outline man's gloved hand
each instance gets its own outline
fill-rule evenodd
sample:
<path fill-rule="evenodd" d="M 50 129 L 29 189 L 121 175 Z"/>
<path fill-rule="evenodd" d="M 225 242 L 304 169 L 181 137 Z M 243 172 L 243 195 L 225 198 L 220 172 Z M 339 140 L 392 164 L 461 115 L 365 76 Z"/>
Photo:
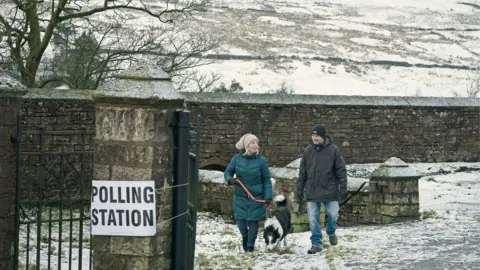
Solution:
<path fill-rule="evenodd" d="M 297 201 L 297 214 L 299 214 L 299 215 L 303 213 L 304 213 L 304 204 L 302 199 L 301 201 Z"/>
<path fill-rule="evenodd" d="M 340 190 L 340 201 L 345 201 L 348 197 L 348 191 L 346 190 Z"/>

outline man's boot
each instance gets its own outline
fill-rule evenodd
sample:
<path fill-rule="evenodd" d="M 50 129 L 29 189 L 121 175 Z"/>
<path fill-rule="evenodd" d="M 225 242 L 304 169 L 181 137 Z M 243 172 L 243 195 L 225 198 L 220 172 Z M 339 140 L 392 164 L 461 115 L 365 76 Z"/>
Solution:
<path fill-rule="evenodd" d="M 308 251 L 307 253 L 309 254 L 313 254 L 318 253 L 322 251 L 322 247 L 314 246 L 312 246 Z"/>
<path fill-rule="evenodd" d="M 336 235 L 332 235 L 334 236 L 329 236 L 329 241 L 332 246 L 338 245 L 336 244 L 338 243 Z"/>

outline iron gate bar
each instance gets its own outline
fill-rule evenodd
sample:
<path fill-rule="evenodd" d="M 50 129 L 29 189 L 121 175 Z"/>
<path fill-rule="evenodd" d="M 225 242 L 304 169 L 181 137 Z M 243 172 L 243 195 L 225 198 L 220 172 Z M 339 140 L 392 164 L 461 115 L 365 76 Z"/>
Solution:
<path fill-rule="evenodd" d="M 18 186 L 20 183 L 21 160 L 21 136 L 22 138 L 21 126 L 20 115 L 17 115 L 16 138 L 15 142 L 16 144 L 16 152 L 17 156 L 16 165 L 16 188 L 15 197 L 16 195 L 15 202 L 15 219 L 14 223 L 15 227 L 14 252 L 14 256 L 13 269 L 16 270 L 18 269 L 19 253 L 19 245 L 20 223 L 20 190 Z"/>
<path fill-rule="evenodd" d="M 60 162 L 61 166 L 60 173 L 59 194 L 59 212 L 60 210 L 59 218 L 59 222 L 58 243 L 58 249 L 57 266 L 59 270 L 61 269 L 61 257 L 62 251 L 61 253 L 62 247 L 62 241 L 63 241 L 62 237 L 63 221 L 62 223 L 63 213 L 63 207 L 62 198 L 63 190 L 64 178 L 63 174 L 64 166 L 63 157 L 64 147 L 62 143 Z"/>
<path fill-rule="evenodd" d="M 189 183 L 191 183 L 191 195 L 191 199 L 189 195 L 189 204 L 192 208 L 191 215 L 191 236 L 190 243 L 187 243 L 187 248 L 190 247 L 190 254 L 188 254 L 187 263 L 187 269 L 192 270 L 194 269 L 195 256 L 196 236 L 197 210 L 198 212 L 198 189 L 199 185 L 198 178 L 199 167 L 200 153 L 200 146 L 201 124 L 201 117 L 199 113 L 196 118 L 196 125 L 195 132 L 193 132 L 195 136 L 194 140 L 190 140 L 190 144 L 191 143 L 195 145 L 195 149 L 194 160 L 192 155 L 190 155 L 193 161 L 193 165 L 191 168 L 191 173 L 192 179 L 189 179 Z"/>
<path fill-rule="evenodd" d="M 178 218 L 173 219 L 172 229 L 173 235 L 172 268 L 175 270 L 184 270 L 186 266 L 186 254 L 185 250 L 187 243 L 187 229 L 188 215 L 180 215 L 188 210 L 188 186 L 181 186 L 175 188 L 173 191 L 173 216 Z M 181 185 L 188 183 L 188 167 L 190 120 L 189 119 L 189 112 L 183 111 L 175 111 L 175 132 L 174 136 L 175 154 L 174 165 L 175 169 L 174 180 L 174 186 Z"/>
<path fill-rule="evenodd" d="M 80 184 L 80 196 L 82 196 L 84 191 L 84 184 L 85 178 L 84 171 L 85 167 L 84 165 L 85 159 L 84 154 L 85 156 L 85 135 L 86 129 L 84 128 L 82 129 L 81 130 L 81 155 L 80 160 L 81 158 L 80 179 L 81 179 Z M 82 202 L 80 205 L 80 217 L 79 248 L 79 258 L 82 258 L 83 240 L 83 217 L 84 205 Z M 82 268 L 82 263 L 79 263 L 79 270 L 83 269 Z M 91 265 L 90 268 L 91 270 Z"/>
<path fill-rule="evenodd" d="M 49 239 L 51 239 L 52 233 L 52 208 L 50 205 L 49 210 Z M 50 254 L 51 252 L 51 241 L 49 241 L 48 246 L 48 255 L 49 253 L 48 260 L 48 270 L 50 270 L 51 258 Z"/>
<path fill-rule="evenodd" d="M 38 220 L 37 227 L 37 244 L 36 248 L 37 254 L 36 253 L 37 270 L 40 270 L 40 252 L 41 250 L 40 245 L 41 227 L 41 216 L 42 210 L 41 203 L 37 201 L 37 222 Z M 40 152 L 43 153 L 44 142 L 44 134 L 45 130 L 44 126 L 40 126 Z M 44 175 L 44 171 L 42 170 L 41 178 L 42 180 Z M 43 154 L 40 157 L 41 163 L 43 160 Z M 29 156 L 29 166 L 31 165 L 30 162 L 30 157 L 32 156 Z"/>

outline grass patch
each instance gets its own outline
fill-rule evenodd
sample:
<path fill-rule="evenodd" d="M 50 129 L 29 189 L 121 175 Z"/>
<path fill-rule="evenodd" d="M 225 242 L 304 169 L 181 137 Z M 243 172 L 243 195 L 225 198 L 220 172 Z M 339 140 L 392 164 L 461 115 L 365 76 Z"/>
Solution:
<path fill-rule="evenodd" d="M 357 239 L 361 238 L 357 235 L 349 234 L 347 235 L 345 235 L 340 238 L 339 237 L 339 241 L 345 240 L 343 241 L 351 242 L 356 239 Z"/>
<path fill-rule="evenodd" d="M 269 253 L 275 253 L 280 255 L 289 254 L 295 254 L 295 252 L 289 248 L 285 248 L 283 249 L 278 246 L 274 247 L 271 251 L 266 251 Z"/>
<path fill-rule="evenodd" d="M 231 250 L 236 248 L 237 247 L 237 243 L 235 241 L 231 240 L 232 241 L 228 241 L 226 244 L 226 249 L 227 249 Z"/>
<path fill-rule="evenodd" d="M 225 227 L 223 231 L 221 233 L 222 236 L 231 235 L 236 235 L 234 231 L 231 227 Z"/>
<path fill-rule="evenodd" d="M 377 257 L 378 261 L 382 261 L 384 259 L 388 258 L 388 255 L 387 254 L 382 252 L 378 252 L 376 255 L 376 259 Z"/>
<path fill-rule="evenodd" d="M 242 259 L 240 256 L 236 255 L 215 255 L 210 258 L 210 269 L 211 269 L 213 265 L 224 267 L 226 269 L 245 269 L 247 268 L 245 258 Z"/>
<path fill-rule="evenodd" d="M 427 211 L 423 211 L 421 215 L 423 220 L 433 218 L 437 218 L 439 217 L 436 211 L 434 210 L 425 210 Z"/>
<path fill-rule="evenodd" d="M 350 249 L 343 247 L 337 247 L 333 248 L 325 249 L 325 258 L 330 270 L 334 270 L 336 269 L 334 263 L 335 258 L 340 259 L 346 258 L 354 254 L 354 252 Z"/>
<path fill-rule="evenodd" d="M 201 269 L 208 269 L 210 266 L 210 261 L 207 257 L 207 256 L 203 254 L 200 254 L 196 256 L 195 260 L 200 268 Z"/>

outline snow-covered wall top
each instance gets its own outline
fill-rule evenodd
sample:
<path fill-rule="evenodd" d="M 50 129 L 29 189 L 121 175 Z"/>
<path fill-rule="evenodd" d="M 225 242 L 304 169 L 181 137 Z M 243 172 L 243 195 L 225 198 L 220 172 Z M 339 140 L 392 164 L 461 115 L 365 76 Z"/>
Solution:
<path fill-rule="evenodd" d="M 395 96 L 352 96 L 330 95 L 302 95 L 260 94 L 238 93 L 207 93 L 185 92 L 184 95 L 188 103 L 210 103 L 233 104 L 257 104 L 280 105 L 290 106 L 293 105 L 315 105 L 338 106 L 390 106 L 413 107 L 480 107 L 480 98 L 474 98 L 457 97 L 453 98 L 429 97 Z"/>

